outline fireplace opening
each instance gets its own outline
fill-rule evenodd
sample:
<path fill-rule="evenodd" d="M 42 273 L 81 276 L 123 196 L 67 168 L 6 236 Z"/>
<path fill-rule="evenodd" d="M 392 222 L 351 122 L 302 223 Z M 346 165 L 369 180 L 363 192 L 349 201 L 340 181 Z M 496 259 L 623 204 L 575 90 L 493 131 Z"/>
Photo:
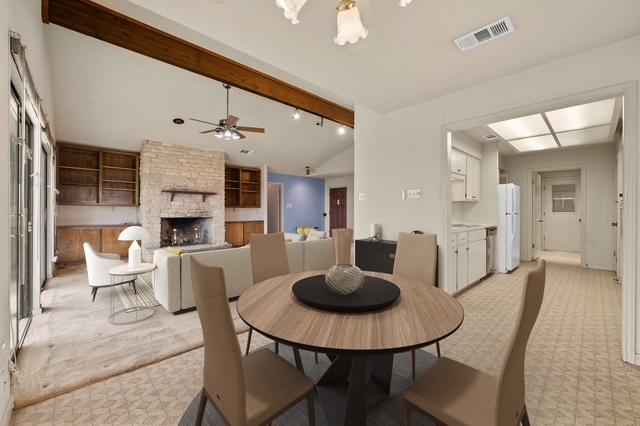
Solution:
<path fill-rule="evenodd" d="M 161 234 L 160 243 L 161 247 L 174 246 L 181 246 L 205 244 L 210 244 L 214 241 L 213 230 L 213 221 L 212 217 L 172 217 L 170 218 L 161 218 Z"/>

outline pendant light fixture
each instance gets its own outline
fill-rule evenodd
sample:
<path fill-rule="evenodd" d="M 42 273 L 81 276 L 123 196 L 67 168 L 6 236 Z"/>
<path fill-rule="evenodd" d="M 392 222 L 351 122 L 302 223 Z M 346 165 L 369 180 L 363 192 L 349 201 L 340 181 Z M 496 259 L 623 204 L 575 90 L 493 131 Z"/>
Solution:
<path fill-rule="evenodd" d="M 368 31 L 362 24 L 358 8 L 357 9 L 356 0 L 341 0 L 337 8 L 338 12 L 337 17 L 337 34 L 333 41 L 338 45 L 344 45 L 347 43 L 353 44 L 361 39 L 365 39 L 368 35 Z"/>
<path fill-rule="evenodd" d="M 283 9 L 285 18 L 291 21 L 292 24 L 299 24 L 298 15 L 299 12 L 305 4 L 307 0 L 276 0 L 276 4 L 279 8 Z"/>

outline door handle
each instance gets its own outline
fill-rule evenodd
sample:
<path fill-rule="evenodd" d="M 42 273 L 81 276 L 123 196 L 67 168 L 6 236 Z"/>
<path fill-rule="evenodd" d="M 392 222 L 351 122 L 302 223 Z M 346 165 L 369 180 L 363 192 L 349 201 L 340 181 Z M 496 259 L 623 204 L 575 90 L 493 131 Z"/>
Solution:
<path fill-rule="evenodd" d="M 613 227 L 617 227 L 618 225 L 618 223 L 616 222 L 612 222 L 611 225 Z"/>
<path fill-rule="evenodd" d="M 538 224 L 539 223 L 543 223 L 545 221 L 542 219 L 537 219 Z"/>

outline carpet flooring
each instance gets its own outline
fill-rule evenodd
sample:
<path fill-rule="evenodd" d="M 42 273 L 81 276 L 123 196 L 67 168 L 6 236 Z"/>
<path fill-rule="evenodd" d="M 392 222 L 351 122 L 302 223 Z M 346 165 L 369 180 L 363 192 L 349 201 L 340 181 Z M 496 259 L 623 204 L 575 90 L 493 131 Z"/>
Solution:
<path fill-rule="evenodd" d="M 197 348 L 203 345 L 201 328 L 195 311 L 177 315 L 170 314 L 160 306 L 156 307 L 153 317 L 138 323 L 126 325 L 111 325 L 108 320 L 111 308 L 111 288 L 99 289 L 95 302 L 91 302 L 90 292 L 84 265 L 72 265 L 58 271 L 53 279 L 47 282 L 42 298 L 43 312 L 33 318 L 31 326 L 17 360 L 18 371 L 13 380 L 15 406 L 19 408 L 63 394 L 113 376 L 127 372 Z M 232 306 L 237 332 L 244 332 L 249 328 L 238 318 L 236 308 Z M 131 286 L 113 287 L 121 298 L 123 290 L 132 293 Z"/>

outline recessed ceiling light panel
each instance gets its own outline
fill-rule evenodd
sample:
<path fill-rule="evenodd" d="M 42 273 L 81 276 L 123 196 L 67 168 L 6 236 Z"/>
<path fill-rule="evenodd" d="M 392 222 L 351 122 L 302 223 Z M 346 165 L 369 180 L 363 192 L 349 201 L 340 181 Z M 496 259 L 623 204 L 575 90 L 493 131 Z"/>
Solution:
<path fill-rule="evenodd" d="M 557 136 L 560 143 L 563 147 L 583 145 L 601 143 L 610 142 L 610 125 L 603 125 L 605 126 L 596 127 L 568 132 L 558 133 Z"/>
<path fill-rule="evenodd" d="M 562 132 L 609 124 L 611 123 L 615 105 L 615 98 L 605 100 L 551 111 L 546 113 L 550 123 L 555 132 Z"/>
<path fill-rule="evenodd" d="M 545 135 L 541 136 L 527 138 L 508 141 L 514 148 L 520 152 L 526 152 L 537 151 L 556 148 L 558 147 L 554 138 L 552 135 Z"/>
<path fill-rule="evenodd" d="M 488 126 L 492 131 L 496 133 L 505 140 L 510 140 L 519 139 L 548 134 L 552 133 L 540 113 L 528 116 L 522 117 L 490 124 Z"/>

